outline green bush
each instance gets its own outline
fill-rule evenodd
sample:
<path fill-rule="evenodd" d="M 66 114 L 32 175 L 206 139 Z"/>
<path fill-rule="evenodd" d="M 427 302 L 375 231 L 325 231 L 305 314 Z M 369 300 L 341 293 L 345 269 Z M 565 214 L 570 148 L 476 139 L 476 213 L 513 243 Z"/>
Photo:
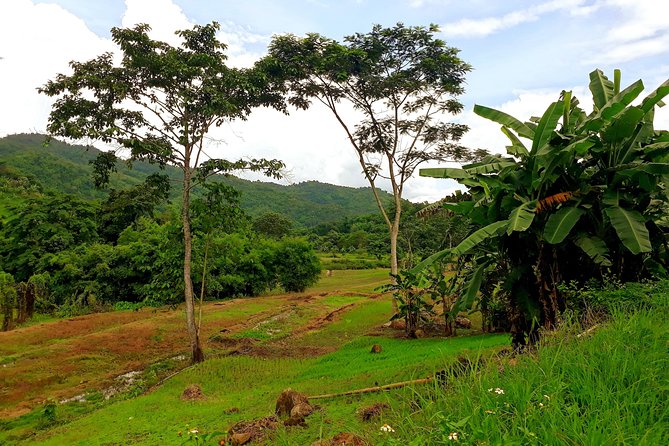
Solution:
<path fill-rule="evenodd" d="M 307 287 L 316 283 L 320 277 L 321 267 L 320 262 L 311 245 L 305 241 L 298 239 L 292 239 L 286 238 L 277 243 L 277 248 L 274 254 L 274 267 L 279 284 L 288 292 L 303 292 Z"/>

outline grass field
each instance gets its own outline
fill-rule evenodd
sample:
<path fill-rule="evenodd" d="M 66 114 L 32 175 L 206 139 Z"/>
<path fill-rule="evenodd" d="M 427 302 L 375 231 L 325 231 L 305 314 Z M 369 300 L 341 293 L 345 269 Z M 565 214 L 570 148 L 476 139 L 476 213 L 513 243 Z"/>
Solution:
<path fill-rule="evenodd" d="M 203 332 L 210 360 L 173 377 L 147 394 L 147 390 L 166 376 L 186 366 L 186 341 L 182 310 L 148 309 L 97 314 L 33 325 L 0 334 L 0 416 L 0 442 L 11 444 L 182 444 L 185 440 L 176 433 L 194 425 L 202 432 L 221 432 L 238 420 L 271 415 L 277 395 L 287 386 L 309 394 L 337 392 L 431 375 L 463 352 L 504 345 L 509 341 L 505 335 L 461 337 L 447 340 L 432 338 L 409 341 L 400 337 L 401 332 L 381 327 L 391 315 L 391 301 L 374 290 L 388 279 L 386 269 L 336 271 L 330 276 L 324 275 L 317 286 L 300 294 L 266 296 L 209 303 L 204 308 Z M 309 428 L 276 433 L 275 444 L 304 444 L 310 438 L 333 434 L 347 426 L 362 432 L 373 429 L 359 421 L 354 412 L 364 404 L 387 399 L 383 394 L 337 400 L 312 416 Z M 207 398 L 202 402 L 182 402 L 179 396 L 188 384 L 200 384 Z M 116 377 L 134 371 L 140 372 L 132 383 L 123 383 Z M 56 401 L 55 414 L 45 414 L 44 401 Z M 375 356 L 369 353 L 372 344 L 381 343 L 384 352 Z M 237 407 L 240 411 L 225 415 L 225 408 Z M 110 388 L 121 392 L 106 400 Z M 78 395 L 82 401 L 61 402 Z"/>
<path fill-rule="evenodd" d="M 303 446 L 344 431 L 358 434 L 371 445 L 395 446 L 466 445 L 669 445 L 668 377 L 669 360 L 667 356 L 669 284 L 658 290 L 657 306 L 630 313 L 621 312 L 583 337 L 579 324 L 567 324 L 534 353 L 516 357 L 498 354 L 510 343 L 507 334 L 486 335 L 473 333 L 453 338 L 404 339 L 399 332 L 382 326 L 392 312 L 389 299 L 374 292 L 375 287 L 387 279 L 385 270 L 338 271 L 304 294 L 267 296 L 206 304 L 205 319 L 208 361 L 186 369 L 181 311 L 118 312 L 44 323 L 2 334 L 0 338 L 3 418 L 0 422 L 0 444 L 79 445 L 162 445 L 217 444 L 231 424 L 272 415 L 276 398 L 283 389 L 292 388 L 308 395 L 335 393 L 424 377 L 446 370 L 443 380 L 385 392 L 315 400 L 321 408 L 307 419 L 307 426 L 279 427 L 264 444 Z M 386 403 L 390 407 L 372 422 L 363 422 L 358 410 L 376 403 Z M 205 399 L 194 401 L 181 400 L 182 391 L 191 383 L 201 386 Z M 471 358 L 475 370 L 456 375 L 451 367 L 461 356 Z M 130 371 L 138 371 L 133 381 L 124 383 L 115 378 Z M 383 434 L 378 428 L 388 422 L 396 432 Z M 381 344 L 383 352 L 370 354 L 372 344 Z M 58 402 L 80 394 L 84 401 Z M 120 392 L 107 400 L 104 396 L 111 388 Z M 179 373 L 162 383 L 161 379 L 181 369 Z M 197 428 L 197 439 L 187 432 Z M 39 404 L 50 398 L 55 404 Z"/>

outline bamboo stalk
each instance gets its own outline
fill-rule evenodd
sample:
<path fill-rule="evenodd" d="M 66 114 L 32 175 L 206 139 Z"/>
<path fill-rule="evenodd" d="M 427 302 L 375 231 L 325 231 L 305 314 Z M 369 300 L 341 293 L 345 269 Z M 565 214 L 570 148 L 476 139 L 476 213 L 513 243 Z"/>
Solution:
<path fill-rule="evenodd" d="M 360 394 L 370 393 L 399 388 L 414 384 L 423 384 L 431 382 L 434 378 L 422 378 L 424 379 L 419 379 L 394 383 L 381 386 L 377 386 L 349 391 L 340 393 L 325 394 L 307 397 L 309 400 L 334 398 L 336 397 Z"/>

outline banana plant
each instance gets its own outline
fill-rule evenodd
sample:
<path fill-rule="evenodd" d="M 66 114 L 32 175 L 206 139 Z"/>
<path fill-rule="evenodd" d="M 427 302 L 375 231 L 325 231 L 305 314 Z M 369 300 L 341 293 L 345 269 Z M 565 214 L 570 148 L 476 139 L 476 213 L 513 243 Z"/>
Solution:
<path fill-rule="evenodd" d="M 418 270 L 442 258 L 454 255 L 464 257 L 471 263 L 470 273 L 461 290 L 460 307 L 468 307 L 484 281 L 490 280 L 491 271 L 509 295 L 511 304 L 509 311 L 516 347 L 536 338 L 537 327 L 554 327 L 564 304 L 557 287 L 561 281 L 575 280 L 582 282 L 597 276 L 614 275 L 622 280 L 634 280 L 653 272 L 662 272 L 666 263 L 667 195 L 664 184 L 669 172 L 669 132 L 653 129 L 654 110 L 669 93 L 669 79 L 639 102 L 645 84 L 640 80 L 623 89 L 620 88 L 620 73 L 617 69 L 612 82 L 598 69 L 589 75 L 594 110 L 587 115 L 571 92 L 564 90 L 542 115 L 523 122 L 501 111 L 478 105 L 474 106 L 474 113 L 498 123 L 510 142 L 506 149 L 507 155 L 490 155 L 479 162 L 456 168 L 421 169 L 421 176 L 454 179 L 469 189 L 470 201 L 443 205 L 472 219 L 479 226 L 455 248 L 437 253 L 418 266 Z"/>

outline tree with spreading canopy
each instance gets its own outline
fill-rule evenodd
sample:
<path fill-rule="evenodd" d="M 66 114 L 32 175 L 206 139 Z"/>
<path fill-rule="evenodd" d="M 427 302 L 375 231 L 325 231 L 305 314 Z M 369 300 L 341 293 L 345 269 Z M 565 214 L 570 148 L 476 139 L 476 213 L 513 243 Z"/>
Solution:
<path fill-rule="evenodd" d="M 468 129 L 464 124 L 445 122 L 446 116 L 458 114 L 464 106 L 456 99 L 463 91 L 464 76 L 471 68 L 457 56 L 458 51 L 434 36 L 440 31 L 437 26 L 411 27 L 399 24 L 389 29 L 376 24 L 368 34 L 359 33 L 344 38 L 344 44 L 317 34 L 309 34 L 303 38 L 292 35 L 276 36 L 272 42 L 263 65 L 285 81 L 284 87 L 290 92 L 288 102 L 299 108 L 308 108 L 314 99 L 328 108 L 342 127 L 355 152 L 363 173 L 370 185 L 390 235 L 392 275 L 398 272 L 397 244 L 405 187 L 417 167 L 427 161 L 456 161 L 471 160 L 482 154 L 467 149 L 457 142 Z M 392 210 L 388 211 L 378 192 L 379 180 L 390 181 L 393 198 Z"/>
<path fill-rule="evenodd" d="M 209 131 L 227 121 L 246 118 L 255 106 L 269 106 L 284 109 L 283 97 L 277 89 L 271 88 L 272 80 L 260 69 L 237 69 L 226 66 L 225 45 L 217 39 L 218 24 L 213 23 L 176 32 L 181 41 L 177 47 L 149 37 L 150 26 L 143 24 L 126 29 L 116 28 L 111 29 L 112 40 L 119 46 L 122 57 L 118 64 L 113 53 L 106 53 L 88 62 L 71 62 L 72 74 L 60 74 L 39 89 L 43 93 L 57 98 L 50 113 L 48 128 L 50 134 L 75 139 L 87 138 L 118 146 L 120 150 L 129 151 L 129 160 L 144 160 L 162 165 L 174 165 L 182 170 L 182 219 L 184 249 L 183 270 L 187 325 L 193 362 L 203 361 L 204 357 L 195 318 L 193 285 L 191 280 L 192 238 L 190 218 L 190 199 L 192 188 L 212 174 L 247 169 L 278 177 L 283 166 L 280 161 L 259 159 L 234 161 L 209 158 L 204 149 Z M 117 163 L 116 152 L 103 152 L 94 165 L 97 186 L 106 184 Z"/>

